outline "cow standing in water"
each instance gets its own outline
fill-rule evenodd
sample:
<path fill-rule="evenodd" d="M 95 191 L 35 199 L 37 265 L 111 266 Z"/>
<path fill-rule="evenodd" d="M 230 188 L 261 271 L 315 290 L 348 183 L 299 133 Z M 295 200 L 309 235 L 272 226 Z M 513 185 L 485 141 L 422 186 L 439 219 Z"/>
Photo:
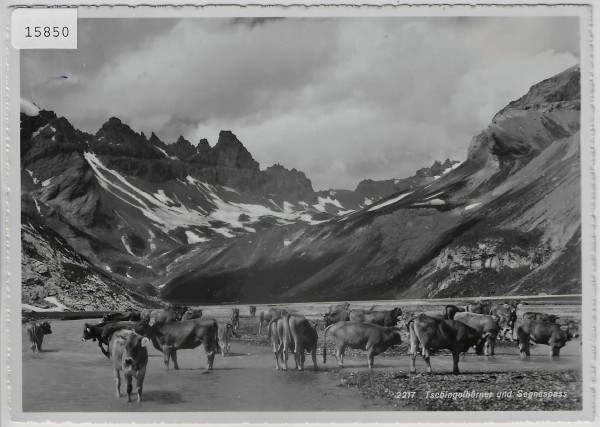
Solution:
<path fill-rule="evenodd" d="M 256 306 L 250 306 L 249 310 L 250 316 L 251 317 L 255 317 L 256 315 Z"/>
<path fill-rule="evenodd" d="M 42 347 L 43 339 L 44 335 L 52 334 L 51 327 L 49 322 L 44 322 L 40 324 L 34 322 L 30 322 L 27 328 L 27 331 L 31 346 L 32 352 L 42 352 Z"/>
<path fill-rule="evenodd" d="M 218 323 L 218 343 L 222 353 L 223 357 L 227 357 L 229 355 L 230 347 L 229 341 L 234 337 L 240 338 L 240 335 L 236 333 L 233 327 L 230 323 Z"/>
<path fill-rule="evenodd" d="M 477 345 L 480 340 L 480 336 L 476 330 L 458 321 L 439 319 L 422 314 L 409 320 L 408 324 L 410 336 L 411 348 L 411 372 L 416 372 L 415 360 L 420 348 L 422 351 L 422 355 L 427 365 L 428 373 L 432 373 L 430 362 L 430 355 L 432 351 L 443 349 L 447 349 L 451 351 L 453 358 L 453 374 L 459 374 L 458 366 L 460 353 L 465 352 L 471 347 Z"/>
<path fill-rule="evenodd" d="M 120 399 L 120 391 L 121 379 L 120 372 L 123 371 L 127 387 L 128 402 L 131 402 L 131 394 L 133 389 L 132 380 L 135 376 L 136 382 L 137 401 L 142 402 L 142 390 L 148 359 L 148 354 L 146 346 L 149 339 L 127 329 L 116 331 L 112 336 L 110 340 L 110 349 L 114 372 L 116 391 L 116 397 Z"/>
<path fill-rule="evenodd" d="M 326 327 L 323 339 L 323 363 L 326 363 L 326 354 L 327 356 L 326 341 L 327 333 L 330 333 L 336 345 L 336 357 L 338 361 L 338 365 L 342 368 L 345 349 L 347 347 L 357 349 L 366 350 L 367 356 L 368 367 L 372 369 L 375 356 L 385 351 L 390 347 L 401 343 L 400 332 L 395 328 L 384 327 L 376 324 L 350 321 L 341 321 Z"/>
<path fill-rule="evenodd" d="M 562 326 L 554 323 L 544 322 L 528 319 L 518 319 L 515 325 L 515 330 L 517 337 L 517 342 L 519 350 L 522 356 L 530 356 L 529 348 L 531 340 L 537 344 L 544 344 L 550 346 L 550 355 L 553 357 L 559 356 L 560 350 L 564 345 L 573 338 L 579 337 L 576 333 L 574 336 L 566 325 Z"/>
<path fill-rule="evenodd" d="M 177 350 L 182 349 L 194 349 L 203 344 L 207 357 L 207 369 L 212 371 L 215 353 L 219 351 L 218 335 L 218 325 L 216 319 L 212 318 L 200 318 L 181 322 L 175 321 L 162 323 L 154 321 L 154 319 L 144 320 L 137 324 L 134 329 L 137 333 L 148 336 L 157 350 L 163 352 L 165 365 L 168 370 L 170 360 L 173 359 L 174 369 L 179 369 L 177 358 Z"/>
<path fill-rule="evenodd" d="M 318 336 L 316 329 L 316 322 L 310 322 L 304 316 L 295 314 L 285 314 L 284 316 L 273 319 L 268 325 L 270 337 L 272 341 L 276 364 L 276 369 L 280 369 L 279 358 L 283 360 L 284 370 L 287 370 L 288 351 L 293 352 L 296 369 L 300 371 L 304 370 L 305 356 L 305 352 L 310 352 L 313 361 L 314 369 L 318 370 L 316 359 L 316 355 Z"/>

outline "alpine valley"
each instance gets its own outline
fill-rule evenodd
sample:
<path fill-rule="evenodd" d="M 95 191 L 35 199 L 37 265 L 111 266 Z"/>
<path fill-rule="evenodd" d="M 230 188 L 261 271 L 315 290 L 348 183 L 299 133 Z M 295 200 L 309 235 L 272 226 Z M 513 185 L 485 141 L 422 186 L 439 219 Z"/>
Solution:
<path fill-rule="evenodd" d="M 580 75 L 578 66 L 532 86 L 529 92 L 497 113 L 488 127 L 472 139 L 463 162 L 446 160 L 416 171 L 414 176 L 383 181 L 362 180 L 355 190 L 315 191 L 305 173 L 276 164 L 263 170 L 232 131 L 222 131 L 214 147 L 203 138 L 196 146 L 181 137 L 169 145 L 154 135 L 139 134 L 117 118 L 111 118 L 93 135 L 77 130 L 65 119 L 23 100 L 21 115 L 22 255 L 22 302 L 32 309 L 48 309 L 63 305 L 72 310 L 117 309 L 171 303 L 202 304 L 224 302 L 259 303 L 512 295 L 565 294 L 581 292 Z"/>

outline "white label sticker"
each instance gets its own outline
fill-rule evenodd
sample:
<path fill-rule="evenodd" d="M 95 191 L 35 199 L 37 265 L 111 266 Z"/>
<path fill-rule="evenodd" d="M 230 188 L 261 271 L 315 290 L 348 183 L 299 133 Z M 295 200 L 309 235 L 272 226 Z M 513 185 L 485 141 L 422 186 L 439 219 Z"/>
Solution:
<path fill-rule="evenodd" d="M 12 12 L 11 21 L 11 37 L 12 45 L 18 49 L 77 49 L 77 8 L 18 8 Z"/>

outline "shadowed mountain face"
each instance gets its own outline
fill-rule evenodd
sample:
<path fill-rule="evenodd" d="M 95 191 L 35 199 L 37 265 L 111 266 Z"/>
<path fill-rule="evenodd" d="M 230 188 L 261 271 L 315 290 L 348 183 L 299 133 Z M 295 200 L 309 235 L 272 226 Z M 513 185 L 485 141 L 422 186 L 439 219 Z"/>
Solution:
<path fill-rule="evenodd" d="M 212 148 L 204 138 L 195 146 L 181 137 L 172 144 L 164 144 L 154 133 L 148 139 L 114 117 L 108 120 L 94 136 L 77 130 L 50 111 L 21 113 L 22 211 L 29 221 L 48 228 L 66 241 L 72 249 L 120 285 L 136 293 L 152 284 L 167 301 L 194 303 L 229 301 L 261 302 L 298 301 L 503 294 L 580 292 L 580 258 L 579 69 L 573 68 L 532 87 L 528 93 L 499 112 L 486 130 L 472 139 L 464 163 L 447 160 L 417 171 L 413 177 L 380 181 L 363 180 L 354 191 L 344 190 L 315 191 L 305 173 L 278 165 L 262 170 L 233 132 L 223 130 Z"/>

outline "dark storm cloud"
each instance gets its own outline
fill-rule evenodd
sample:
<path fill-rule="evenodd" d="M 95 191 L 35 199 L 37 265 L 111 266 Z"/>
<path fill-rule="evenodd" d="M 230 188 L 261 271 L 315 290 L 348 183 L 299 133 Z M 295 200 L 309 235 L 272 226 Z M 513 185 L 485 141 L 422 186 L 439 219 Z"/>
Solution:
<path fill-rule="evenodd" d="M 164 141 L 172 142 L 181 134 L 194 143 L 205 136 L 214 145 L 220 129 L 232 129 L 264 168 L 276 162 L 302 170 L 312 179 L 315 188 L 354 188 L 361 178 L 384 179 L 412 176 L 416 169 L 448 157 L 464 161 L 469 140 L 486 126 L 497 111 L 526 92 L 531 85 L 579 62 L 578 18 L 493 18 L 249 19 L 212 19 L 140 20 L 133 25 L 115 20 L 107 33 L 96 19 L 90 23 L 83 19 L 86 36 L 77 52 L 23 52 L 23 96 L 66 117 L 83 130 L 94 131 L 110 116 L 117 116 L 139 131 L 156 132 Z M 70 77 L 64 80 L 54 78 L 63 75 Z"/>

